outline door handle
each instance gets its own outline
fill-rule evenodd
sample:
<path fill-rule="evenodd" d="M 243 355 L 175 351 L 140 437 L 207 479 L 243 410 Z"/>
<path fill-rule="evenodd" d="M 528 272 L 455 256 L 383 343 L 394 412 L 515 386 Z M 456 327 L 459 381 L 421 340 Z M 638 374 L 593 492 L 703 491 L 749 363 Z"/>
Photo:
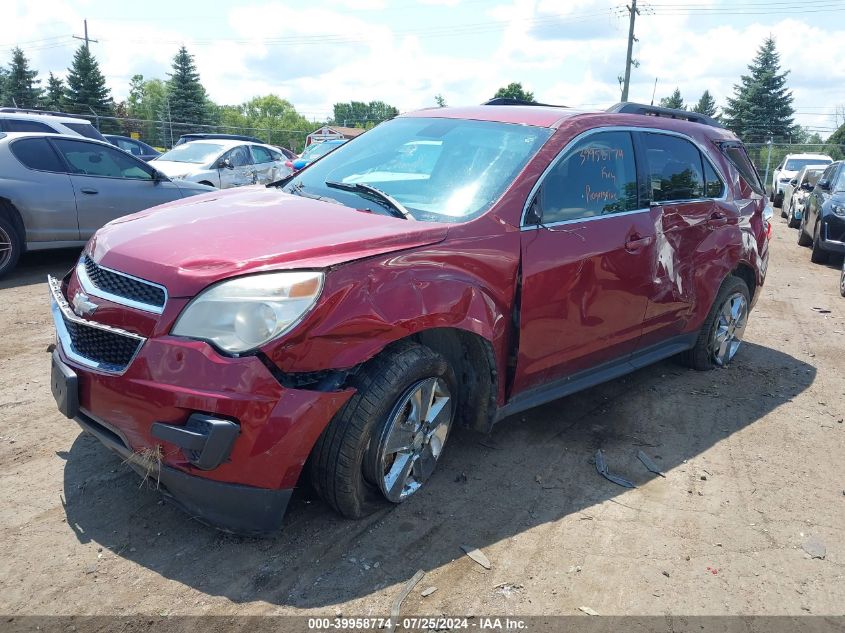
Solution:
<path fill-rule="evenodd" d="M 98 190 L 93 188 L 89 188 L 85 187 L 87 188 L 81 188 L 80 190 L 82 193 L 94 195 L 92 194 L 98 194 Z"/>
<path fill-rule="evenodd" d="M 653 240 L 653 236 L 646 236 L 644 237 L 637 233 L 635 233 L 628 236 L 625 243 L 625 250 L 630 253 L 634 253 L 649 245 Z"/>
<path fill-rule="evenodd" d="M 712 213 L 709 217 L 707 221 L 708 225 L 713 228 L 723 226 L 727 224 L 728 220 L 727 216 L 723 213 L 718 211 Z"/>

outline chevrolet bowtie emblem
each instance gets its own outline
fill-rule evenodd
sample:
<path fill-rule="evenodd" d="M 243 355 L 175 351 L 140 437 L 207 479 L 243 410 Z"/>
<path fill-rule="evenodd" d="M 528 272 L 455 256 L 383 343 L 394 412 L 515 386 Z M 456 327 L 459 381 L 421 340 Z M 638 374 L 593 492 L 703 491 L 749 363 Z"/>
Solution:
<path fill-rule="evenodd" d="M 72 301 L 73 311 L 80 317 L 85 317 L 90 316 L 95 312 L 98 307 L 97 303 L 93 303 L 85 293 L 81 291 L 77 291 L 74 296 Z"/>

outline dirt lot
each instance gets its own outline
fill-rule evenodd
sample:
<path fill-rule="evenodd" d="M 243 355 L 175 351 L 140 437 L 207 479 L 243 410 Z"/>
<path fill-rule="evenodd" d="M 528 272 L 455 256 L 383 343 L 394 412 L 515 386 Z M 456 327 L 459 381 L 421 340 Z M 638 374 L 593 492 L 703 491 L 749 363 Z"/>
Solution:
<path fill-rule="evenodd" d="M 284 530 L 272 540 L 239 539 L 202 526 L 164 504 L 125 465 L 57 412 L 49 391 L 49 355 L 44 351 L 53 338 L 44 274 L 67 271 L 78 253 L 31 254 L 0 286 L 0 483 L 0 614 L 302 614 L 387 615 L 394 596 L 419 568 L 428 574 L 404 603 L 403 614 L 578 614 L 581 605 L 603 614 L 844 614 L 845 603 L 845 299 L 839 298 L 837 269 L 810 264 L 808 251 L 796 245 L 796 234 L 777 219 L 769 277 L 736 362 L 728 369 L 698 374 L 668 362 L 518 416 L 498 426 L 489 438 L 466 433 L 454 435 L 429 488 L 409 503 L 356 523 L 342 519 L 305 491 L 291 505 Z M 628 491 L 600 477 L 589 459 L 602 447 L 612 470 L 633 480 L 639 487 Z M 487 571 L 461 553 L 464 544 L 483 549 L 493 566 Z M 667 473 L 665 479 L 647 472 L 635 457 L 641 448 Z M 812 536 L 826 545 L 825 559 L 810 558 L 801 547 Z M 438 590 L 424 599 L 420 591 L 433 585 Z"/>

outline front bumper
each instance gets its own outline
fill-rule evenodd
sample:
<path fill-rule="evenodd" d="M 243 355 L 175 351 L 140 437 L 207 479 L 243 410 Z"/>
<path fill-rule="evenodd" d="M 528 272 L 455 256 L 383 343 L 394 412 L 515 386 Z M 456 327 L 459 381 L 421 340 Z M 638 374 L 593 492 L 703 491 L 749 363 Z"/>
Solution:
<path fill-rule="evenodd" d="M 245 536 L 261 536 L 273 533 L 281 527 L 286 508 L 292 494 L 292 489 L 266 489 L 211 480 L 191 475 L 170 466 L 145 465 L 127 445 L 117 430 L 80 411 L 74 418 L 81 428 L 95 437 L 108 448 L 117 454 L 138 473 L 155 485 L 165 498 L 194 518 L 215 528 Z"/>
<path fill-rule="evenodd" d="M 839 254 L 845 254 L 845 217 L 840 216 L 830 213 L 822 218 L 822 223 L 820 229 L 820 243 L 823 250 Z"/>
<path fill-rule="evenodd" d="M 79 358 L 80 352 L 64 334 L 67 319 L 74 318 L 74 327 L 98 329 L 103 326 L 72 314 L 59 284 L 51 280 L 51 307 L 59 336 L 56 355 L 60 364 L 70 368 L 75 375 L 74 385 L 57 400 L 67 414 L 111 449 L 125 457 L 152 451 L 160 457 L 161 489 L 191 515 L 223 529 L 240 533 L 262 533 L 277 528 L 281 521 L 287 501 L 316 440 L 330 420 L 352 394 L 354 390 L 324 391 L 283 387 L 258 356 L 223 357 L 203 342 L 164 335 L 144 338 L 126 366 L 117 371 L 111 366 L 101 367 Z M 219 459 L 198 459 L 175 432 L 161 434 L 161 430 L 185 428 L 182 438 L 192 436 L 190 421 L 200 415 L 237 424 L 237 433 L 228 450 L 218 451 Z M 101 301 L 102 313 L 120 308 Z M 127 332 L 111 326 L 108 336 Z"/>

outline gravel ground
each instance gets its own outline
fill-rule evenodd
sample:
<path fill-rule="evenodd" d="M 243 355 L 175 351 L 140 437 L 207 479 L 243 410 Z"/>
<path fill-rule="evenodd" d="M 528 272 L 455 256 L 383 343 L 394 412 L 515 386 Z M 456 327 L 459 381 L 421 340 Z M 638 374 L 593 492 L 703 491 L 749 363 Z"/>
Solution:
<path fill-rule="evenodd" d="M 4 416 L 0 444 L 0 614 L 46 614 L 267 614 L 386 615 L 401 586 L 420 568 L 427 574 L 403 604 L 403 613 L 428 614 L 573 615 L 584 605 L 603 615 L 845 614 L 845 363 L 845 300 L 839 297 L 837 268 L 810 264 L 808 251 L 796 245 L 796 232 L 776 220 L 769 276 L 736 361 L 727 369 L 698 374 L 669 361 L 512 418 L 484 437 L 467 432 L 454 435 L 428 488 L 410 502 L 357 522 L 341 519 L 305 490 L 291 504 L 284 530 L 272 539 L 239 539 L 204 527 L 167 505 L 124 464 L 56 411 L 49 389 L 49 345 L 53 339 L 44 275 L 68 270 L 79 253 L 70 251 L 26 255 L 19 269 L 0 282 L 0 409 Z M 624 489 L 598 476 L 590 458 L 601 447 L 611 470 L 636 482 L 637 489 Z M 463 554 L 461 544 L 481 549 L 492 564 L 489 571 Z M 649 473 L 635 457 L 643 449 L 665 473 L 665 478 Z M 824 558 L 811 558 L 801 546 L 812 539 L 825 545 Z"/>

